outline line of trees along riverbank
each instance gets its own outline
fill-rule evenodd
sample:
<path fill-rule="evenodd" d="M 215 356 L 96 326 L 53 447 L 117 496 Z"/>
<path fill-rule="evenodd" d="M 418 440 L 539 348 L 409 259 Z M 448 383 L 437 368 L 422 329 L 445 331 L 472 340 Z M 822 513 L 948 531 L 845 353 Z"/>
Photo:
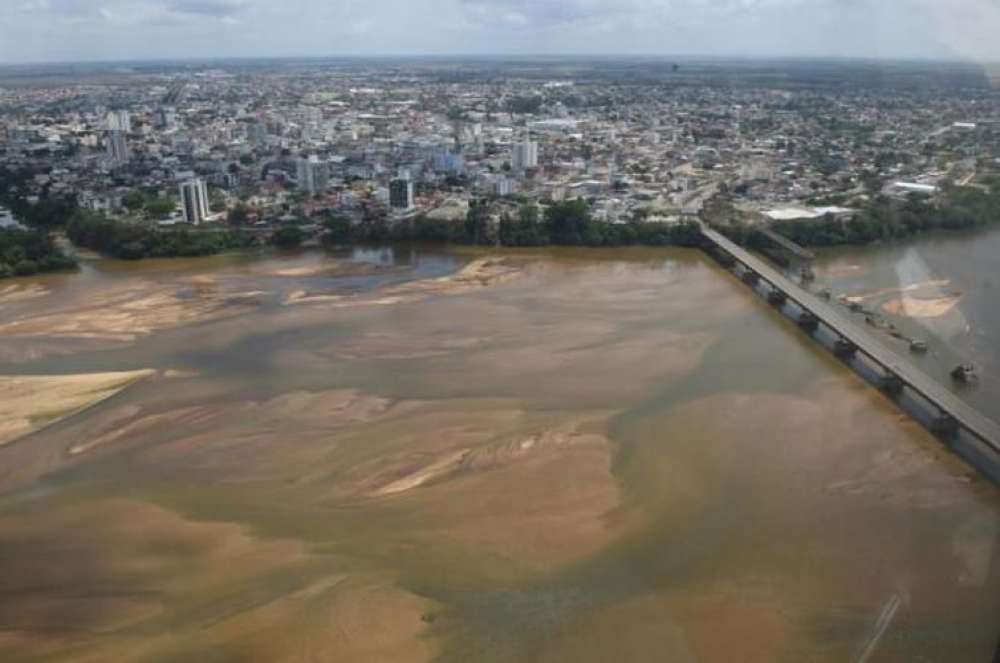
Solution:
<path fill-rule="evenodd" d="M 373 219 L 357 224 L 337 215 L 331 215 L 324 221 L 325 231 L 322 240 L 324 244 L 333 245 L 361 241 L 410 241 L 445 242 L 516 247 L 528 247 L 553 245 L 594 246 L 656 245 L 697 246 L 701 240 L 697 224 L 689 222 L 675 224 L 636 222 L 613 224 L 593 219 L 588 202 L 582 199 L 556 203 L 545 208 L 542 214 L 537 205 L 524 205 L 514 212 L 502 213 L 497 221 L 488 203 L 473 202 L 464 220 L 451 221 L 419 216 L 411 220 L 390 224 L 384 219 Z"/>
<path fill-rule="evenodd" d="M 977 188 L 963 188 L 946 185 L 936 199 L 915 194 L 902 201 L 879 196 L 853 216 L 845 220 L 835 218 L 831 215 L 808 221 L 784 221 L 771 224 L 774 230 L 801 245 L 811 247 L 827 247 L 845 245 L 863 245 L 875 242 L 905 239 L 936 230 L 963 230 L 989 226 L 1000 222 L 1000 182 L 994 182 L 987 192 Z M 737 242 L 754 246 L 761 241 L 750 226 L 735 224 L 719 228 Z"/>
<path fill-rule="evenodd" d="M 42 272 L 50 272 L 76 267 L 76 260 L 64 254 L 53 241 L 48 232 L 30 229 L 1 229 L 0 234 L 0 279 L 12 276 L 27 276 Z"/>
<path fill-rule="evenodd" d="M 160 229 L 149 225 L 116 221 L 99 214 L 77 211 L 66 227 L 67 236 L 74 244 L 117 258 L 129 260 L 159 257 L 188 257 L 214 255 L 226 250 L 250 247 L 254 244 L 253 238 L 238 231 L 222 229 L 215 231 L 192 231 L 188 229 Z"/>

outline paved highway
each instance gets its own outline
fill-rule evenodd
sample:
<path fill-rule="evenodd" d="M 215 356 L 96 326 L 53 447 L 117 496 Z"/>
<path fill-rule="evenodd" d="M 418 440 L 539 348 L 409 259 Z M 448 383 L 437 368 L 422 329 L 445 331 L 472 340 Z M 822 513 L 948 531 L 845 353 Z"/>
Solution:
<path fill-rule="evenodd" d="M 777 289 L 785 293 L 787 297 L 802 309 L 815 315 L 821 322 L 858 348 L 864 354 L 898 377 L 911 389 L 946 414 L 952 417 L 967 431 L 982 441 L 996 453 L 1000 453 L 1000 425 L 988 418 L 917 368 L 913 364 L 885 346 L 866 330 L 856 325 L 833 306 L 809 293 L 758 257 L 753 255 L 715 231 L 703 225 L 702 232 L 705 238 L 716 245 Z"/>

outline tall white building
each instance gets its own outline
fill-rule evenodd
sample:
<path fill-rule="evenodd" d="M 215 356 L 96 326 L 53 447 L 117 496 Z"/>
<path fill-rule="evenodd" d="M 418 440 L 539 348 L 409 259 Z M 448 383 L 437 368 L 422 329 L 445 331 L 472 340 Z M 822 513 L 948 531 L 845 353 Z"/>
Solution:
<path fill-rule="evenodd" d="M 297 164 L 297 178 L 299 189 L 312 195 L 319 193 L 325 192 L 328 187 L 329 181 L 329 167 L 327 163 L 319 160 L 315 154 L 306 159 L 300 159 Z"/>
<path fill-rule="evenodd" d="M 512 156 L 512 166 L 515 171 L 519 172 L 538 167 L 539 150 L 538 143 L 530 140 L 525 141 L 515 144 Z"/>
<path fill-rule="evenodd" d="M 198 225 L 210 215 L 207 187 L 203 179 L 196 178 L 183 182 L 180 186 L 180 197 L 185 221 L 194 225 Z"/>
<path fill-rule="evenodd" d="M 118 129 L 114 129 L 106 132 L 106 141 L 107 155 L 112 165 L 117 167 L 125 164 L 130 160 L 131 155 L 125 131 Z"/>
<path fill-rule="evenodd" d="M 499 196 L 507 196 L 516 192 L 516 186 L 515 181 L 501 174 L 497 176 L 493 183 L 493 189 L 495 194 Z"/>
<path fill-rule="evenodd" d="M 130 113 L 126 110 L 118 110 L 109 112 L 106 118 L 106 126 L 109 131 L 121 131 L 127 133 L 131 132 L 132 129 Z"/>

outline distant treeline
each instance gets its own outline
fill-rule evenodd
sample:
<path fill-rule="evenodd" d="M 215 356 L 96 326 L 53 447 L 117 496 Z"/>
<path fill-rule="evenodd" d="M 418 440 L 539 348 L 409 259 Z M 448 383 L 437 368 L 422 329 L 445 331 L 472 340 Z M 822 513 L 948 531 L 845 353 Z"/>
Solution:
<path fill-rule="evenodd" d="M 238 231 L 227 230 L 209 231 L 193 231 L 189 229 L 160 229 L 149 225 L 117 221 L 99 214 L 77 211 L 66 226 L 67 235 L 75 244 L 117 258 L 129 260 L 158 257 L 182 257 L 214 255 L 226 250 L 249 247 L 254 243 L 251 237 Z"/>
<path fill-rule="evenodd" d="M 410 221 L 390 224 L 383 220 L 375 220 L 354 224 L 342 217 L 331 215 L 324 223 L 326 231 L 322 238 L 324 244 L 340 244 L 358 241 L 390 241 L 395 240 L 462 243 L 516 247 L 526 247 L 554 245 L 589 246 L 666 245 L 697 246 L 700 240 L 698 225 L 690 222 L 675 224 L 636 222 L 613 224 L 592 218 L 589 204 L 583 199 L 555 203 L 545 208 L 543 215 L 535 205 L 523 205 L 515 212 L 502 213 L 497 222 L 488 203 L 473 203 L 464 219 L 452 221 L 419 216 Z"/>
<path fill-rule="evenodd" d="M 902 201 L 883 197 L 876 198 L 849 219 L 839 219 L 829 215 L 810 221 L 783 221 L 774 223 L 771 228 L 802 246 L 823 247 L 842 245 L 862 245 L 874 242 L 903 239 L 934 230 L 961 230 L 986 226 L 1000 221 L 1000 187 L 993 186 L 988 192 L 973 188 L 946 187 L 937 200 L 915 194 Z M 719 229 L 743 244 L 755 244 L 761 241 L 750 226 L 735 225 Z"/>
<path fill-rule="evenodd" d="M 7 229 L 0 229 L 0 278 L 31 275 L 36 273 L 60 270 L 74 267 L 77 261 L 67 256 L 56 246 L 47 232 L 35 230 Z"/>

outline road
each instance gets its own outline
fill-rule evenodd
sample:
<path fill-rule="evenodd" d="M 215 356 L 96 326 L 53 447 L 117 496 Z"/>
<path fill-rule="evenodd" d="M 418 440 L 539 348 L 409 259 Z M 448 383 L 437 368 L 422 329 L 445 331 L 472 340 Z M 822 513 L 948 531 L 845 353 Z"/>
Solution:
<path fill-rule="evenodd" d="M 908 387 L 944 413 L 952 417 L 967 431 L 982 441 L 995 453 L 1000 453 L 1000 425 L 985 416 L 901 356 L 885 346 L 866 330 L 858 326 L 831 305 L 808 292 L 763 261 L 708 227 L 702 225 L 702 232 L 705 237 L 752 271 L 758 274 L 760 278 L 781 291 L 800 308 L 813 314 L 825 325 L 858 348 L 861 352 L 901 379 Z"/>

